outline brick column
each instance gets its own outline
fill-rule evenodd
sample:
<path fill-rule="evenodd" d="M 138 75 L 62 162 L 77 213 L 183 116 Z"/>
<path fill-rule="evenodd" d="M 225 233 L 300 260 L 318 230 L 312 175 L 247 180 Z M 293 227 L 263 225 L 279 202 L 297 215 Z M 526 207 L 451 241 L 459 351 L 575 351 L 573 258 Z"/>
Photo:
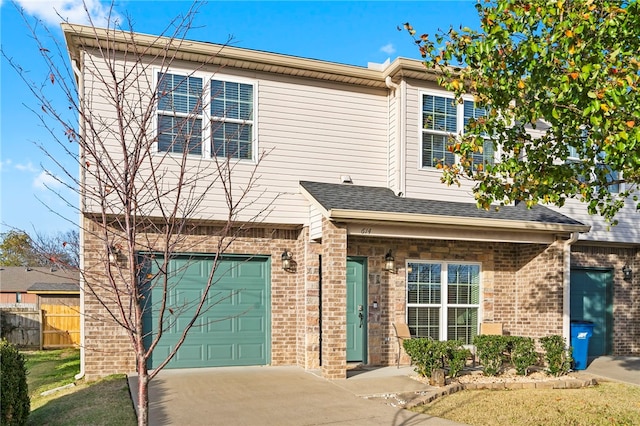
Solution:
<path fill-rule="evenodd" d="M 346 271 L 347 237 L 345 227 L 323 218 L 322 247 L 322 371 L 323 377 L 330 379 L 346 379 L 346 294 Z"/>

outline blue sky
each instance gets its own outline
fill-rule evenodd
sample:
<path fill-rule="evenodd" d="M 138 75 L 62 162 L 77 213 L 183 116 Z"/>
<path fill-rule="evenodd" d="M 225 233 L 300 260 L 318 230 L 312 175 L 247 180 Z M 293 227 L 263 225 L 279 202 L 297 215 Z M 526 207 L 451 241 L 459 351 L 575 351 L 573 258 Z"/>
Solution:
<path fill-rule="evenodd" d="M 477 27 L 478 19 L 473 0 L 463 1 L 374 1 L 324 2 L 210 1 L 202 7 L 188 38 L 222 44 L 232 34 L 234 46 L 362 66 L 370 62 L 381 62 L 398 57 L 419 58 L 418 52 L 407 33 L 396 30 L 397 26 L 409 21 L 419 33 L 434 34 L 438 28 L 446 29 L 451 25 Z M 71 229 L 77 221 L 77 212 L 67 204 L 77 205 L 77 194 L 57 184 L 50 174 L 61 176 L 61 172 L 36 144 L 42 144 L 74 174 L 76 167 L 51 141 L 51 136 L 29 108 L 39 110 L 37 103 L 14 71 L 3 57 L 0 67 L 0 118 L 0 233 L 16 227 L 30 232 L 51 233 Z M 35 81 L 45 81 L 49 73 L 43 62 L 22 18 L 11 1 L 0 0 L 0 38 L 3 51 L 18 62 Z M 131 16 L 135 32 L 158 34 L 171 19 L 189 9 L 191 1 L 115 1 L 114 10 L 119 17 Z M 27 19 L 33 22 L 38 19 L 50 28 L 54 36 L 61 37 L 56 10 L 71 22 L 86 23 L 86 16 L 79 0 L 21 0 L 18 5 L 24 9 Z M 97 24 L 102 23 L 109 4 L 94 0 L 86 1 Z M 59 98 L 61 110 L 67 106 Z"/>

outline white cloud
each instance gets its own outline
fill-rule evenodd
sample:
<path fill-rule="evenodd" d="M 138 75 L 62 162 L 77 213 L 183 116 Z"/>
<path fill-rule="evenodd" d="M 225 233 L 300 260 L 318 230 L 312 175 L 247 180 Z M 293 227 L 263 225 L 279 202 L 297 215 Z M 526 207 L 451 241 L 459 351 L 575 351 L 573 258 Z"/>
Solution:
<path fill-rule="evenodd" d="M 380 48 L 380 52 L 381 51 L 389 55 L 395 54 L 396 50 L 392 43 L 388 43 Z"/>
<path fill-rule="evenodd" d="M 9 166 L 10 168 L 12 164 L 12 160 L 11 159 L 8 159 L 4 160 L 0 160 L 0 171 L 3 171 L 8 170 Z"/>
<path fill-rule="evenodd" d="M 58 188 L 63 187 L 63 184 L 56 179 L 52 174 L 46 171 L 41 171 L 36 177 L 33 182 L 33 187 L 39 190 L 47 190 L 51 188 Z"/>
<path fill-rule="evenodd" d="M 28 14 L 33 15 L 51 25 L 57 26 L 63 21 L 80 24 L 89 24 L 89 20 L 85 6 L 89 13 L 92 21 L 95 26 L 102 27 L 108 26 L 109 18 L 112 22 L 120 17 L 113 9 L 110 13 L 110 7 L 108 3 L 104 4 L 99 0 L 17 0 L 17 2 Z"/>
<path fill-rule="evenodd" d="M 27 162 L 29 163 L 23 164 L 19 163 L 14 166 L 16 170 L 23 171 L 34 173 L 37 173 L 39 169 L 34 166 L 31 162 Z"/>

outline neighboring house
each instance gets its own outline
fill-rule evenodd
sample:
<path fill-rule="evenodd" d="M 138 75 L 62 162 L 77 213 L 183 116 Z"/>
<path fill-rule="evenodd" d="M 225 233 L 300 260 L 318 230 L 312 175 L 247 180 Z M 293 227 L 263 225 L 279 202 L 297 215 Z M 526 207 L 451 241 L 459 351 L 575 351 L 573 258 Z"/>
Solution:
<path fill-rule="evenodd" d="M 3 332 L 11 330 L 8 337 L 17 344 L 47 348 L 78 346 L 80 342 L 80 299 L 79 272 L 47 267 L 0 267 L 0 308 L 3 312 Z"/>
<path fill-rule="evenodd" d="M 237 304 L 232 311 L 214 308 L 208 313 L 211 326 L 195 328 L 169 368 L 239 365 L 298 365 L 308 369 L 321 368 L 324 378 L 345 378 L 348 363 L 392 365 L 398 349 L 393 330 L 394 322 L 406 322 L 414 335 L 471 342 L 482 322 L 500 322 L 507 334 L 540 337 L 557 333 L 569 338 L 571 319 L 592 319 L 597 325 L 591 354 L 640 355 L 639 294 L 637 272 L 640 268 L 638 214 L 630 208 L 619 213 L 620 225 L 608 231 L 579 204 L 561 210 L 543 207 L 506 206 L 497 211 L 478 210 L 468 184 L 459 188 L 443 186 L 433 158 L 456 161 L 446 150 L 447 133 L 463 131 L 465 120 L 483 114 L 470 99 L 460 105 L 451 102 L 453 96 L 438 87 L 435 74 L 425 71 L 420 61 L 399 58 L 389 63 L 366 68 L 190 41 L 178 51 L 179 62 L 164 75 L 168 85 L 188 81 L 192 94 L 206 104 L 241 104 L 244 116 L 222 119 L 228 127 L 236 126 L 234 173 L 240 176 L 253 168 L 258 151 L 271 151 L 259 167 L 261 196 L 237 218 L 246 221 L 268 206 L 271 210 L 265 220 L 231 246 L 222 266 L 235 268 L 219 285 L 218 292 L 237 288 L 258 298 L 249 305 Z M 88 378 L 135 369 L 134 356 L 125 332 L 96 318 L 105 308 L 87 291 L 84 302 L 83 369 Z M 63 25 L 71 59 L 78 72 L 80 98 L 101 100 L 95 46 L 105 41 L 105 32 L 80 26 Z M 224 211 L 219 192 L 212 191 L 196 229 L 187 238 L 197 241 Z M 211 161 L 212 149 L 226 146 L 218 134 L 203 134 L 198 139 L 207 142 L 193 151 L 193 161 Z M 216 246 L 213 238 L 171 261 L 177 264 L 195 258 L 206 266 Z M 177 295 L 198 290 L 207 275 L 207 268 L 189 268 L 190 278 L 178 283 Z M 85 266 L 102 256 L 92 232 L 83 232 Z M 162 120 L 180 115 L 159 105 L 157 115 L 160 131 L 155 150 L 169 150 Z M 140 48 L 164 44 L 167 40 L 136 33 L 135 42 Z M 92 115 L 108 117 L 113 113 L 106 104 L 94 101 Z M 92 205 L 86 205 L 81 229 L 97 230 L 91 219 Z M 110 33 L 120 41 L 109 45 L 131 49 L 126 36 Z M 156 82 L 158 72 L 150 65 L 143 81 Z M 218 120 L 216 113 L 206 110 L 198 120 Z M 487 149 L 478 161 L 492 161 L 492 151 Z M 632 277 L 623 277 L 624 265 L 633 270 Z M 155 351 L 169 351 L 168 343 Z M 153 312 L 144 321 L 154 321 Z"/>

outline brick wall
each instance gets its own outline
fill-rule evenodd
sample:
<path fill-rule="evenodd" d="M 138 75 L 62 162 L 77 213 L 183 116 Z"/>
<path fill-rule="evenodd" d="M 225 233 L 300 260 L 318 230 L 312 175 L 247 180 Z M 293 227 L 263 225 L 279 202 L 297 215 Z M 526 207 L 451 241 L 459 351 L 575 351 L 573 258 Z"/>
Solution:
<path fill-rule="evenodd" d="M 640 255 L 636 248 L 582 246 L 577 244 L 572 247 L 571 264 L 572 268 L 580 267 L 591 268 L 604 268 L 613 270 L 613 355 L 640 355 L 640 290 L 639 286 L 640 262 Z M 624 281 L 622 269 L 627 264 L 633 271 L 632 281 Z"/>
<path fill-rule="evenodd" d="M 304 258 L 302 232 L 297 229 L 277 229 L 264 227 L 248 230 L 225 251 L 229 254 L 250 254 L 271 256 L 271 305 L 272 309 L 271 324 L 271 364 L 276 365 L 294 365 L 301 362 L 297 355 L 299 340 L 305 337 L 304 329 L 299 328 L 301 299 L 303 295 L 304 275 L 299 268 L 292 272 L 284 271 L 281 266 L 281 255 L 284 250 L 292 251 L 294 259 L 298 262 Z M 103 301 L 112 311 L 117 312 L 117 306 L 114 301 L 114 292 L 105 275 L 105 254 L 104 243 L 95 235 L 100 235 L 100 224 L 84 218 L 85 278 L 92 286 L 85 288 L 84 321 L 85 328 L 84 345 L 85 375 L 90 379 L 106 376 L 110 374 L 135 371 L 135 360 L 131 342 L 123 327 L 119 326 L 108 314 L 102 303 Z M 176 252 L 213 253 L 217 249 L 216 226 L 197 226 L 189 231 Z M 148 235 L 148 240 L 154 240 L 154 235 Z M 147 251 L 153 248 L 145 247 Z"/>
<path fill-rule="evenodd" d="M 393 322 L 406 322 L 406 260 L 419 260 L 479 262 L 482 269 L 481 322 L 503 322 L 505 333 L 536 337 L 562 332 L 562 249 L 555 244 L 550 246 L 530 244 L 492 243 L 437 240 L 395 239 L 349 236 L 347 256 L 364 256 L 368 258 L 368 292 L 369 312 L 368 335 L 368 362 L 372 365 L 393 365 L 396 361 L 398 342 L 394 337 Z M 396 272 L 383 271 L 384 257 L 390 248 L 395 259 Z M 408 357 L 403 353 L 401 362 L 409 363 Z M 374 300 L 378 302 L 378 308 L 374 309 L 372 305 Z"/>
<path fill-rule="evenodd" d="M 322 309 L 321 313 L 322 319 L 322 340 L 321 344 L 322 358 L 322 376 L 329 379 L 341 379 L 346 378 L 346 273 L 347 241 L 346 230 L 344 226 L 329 221 L 323 217 L 322 226 L 323 230 L 322 253 Z"/>

